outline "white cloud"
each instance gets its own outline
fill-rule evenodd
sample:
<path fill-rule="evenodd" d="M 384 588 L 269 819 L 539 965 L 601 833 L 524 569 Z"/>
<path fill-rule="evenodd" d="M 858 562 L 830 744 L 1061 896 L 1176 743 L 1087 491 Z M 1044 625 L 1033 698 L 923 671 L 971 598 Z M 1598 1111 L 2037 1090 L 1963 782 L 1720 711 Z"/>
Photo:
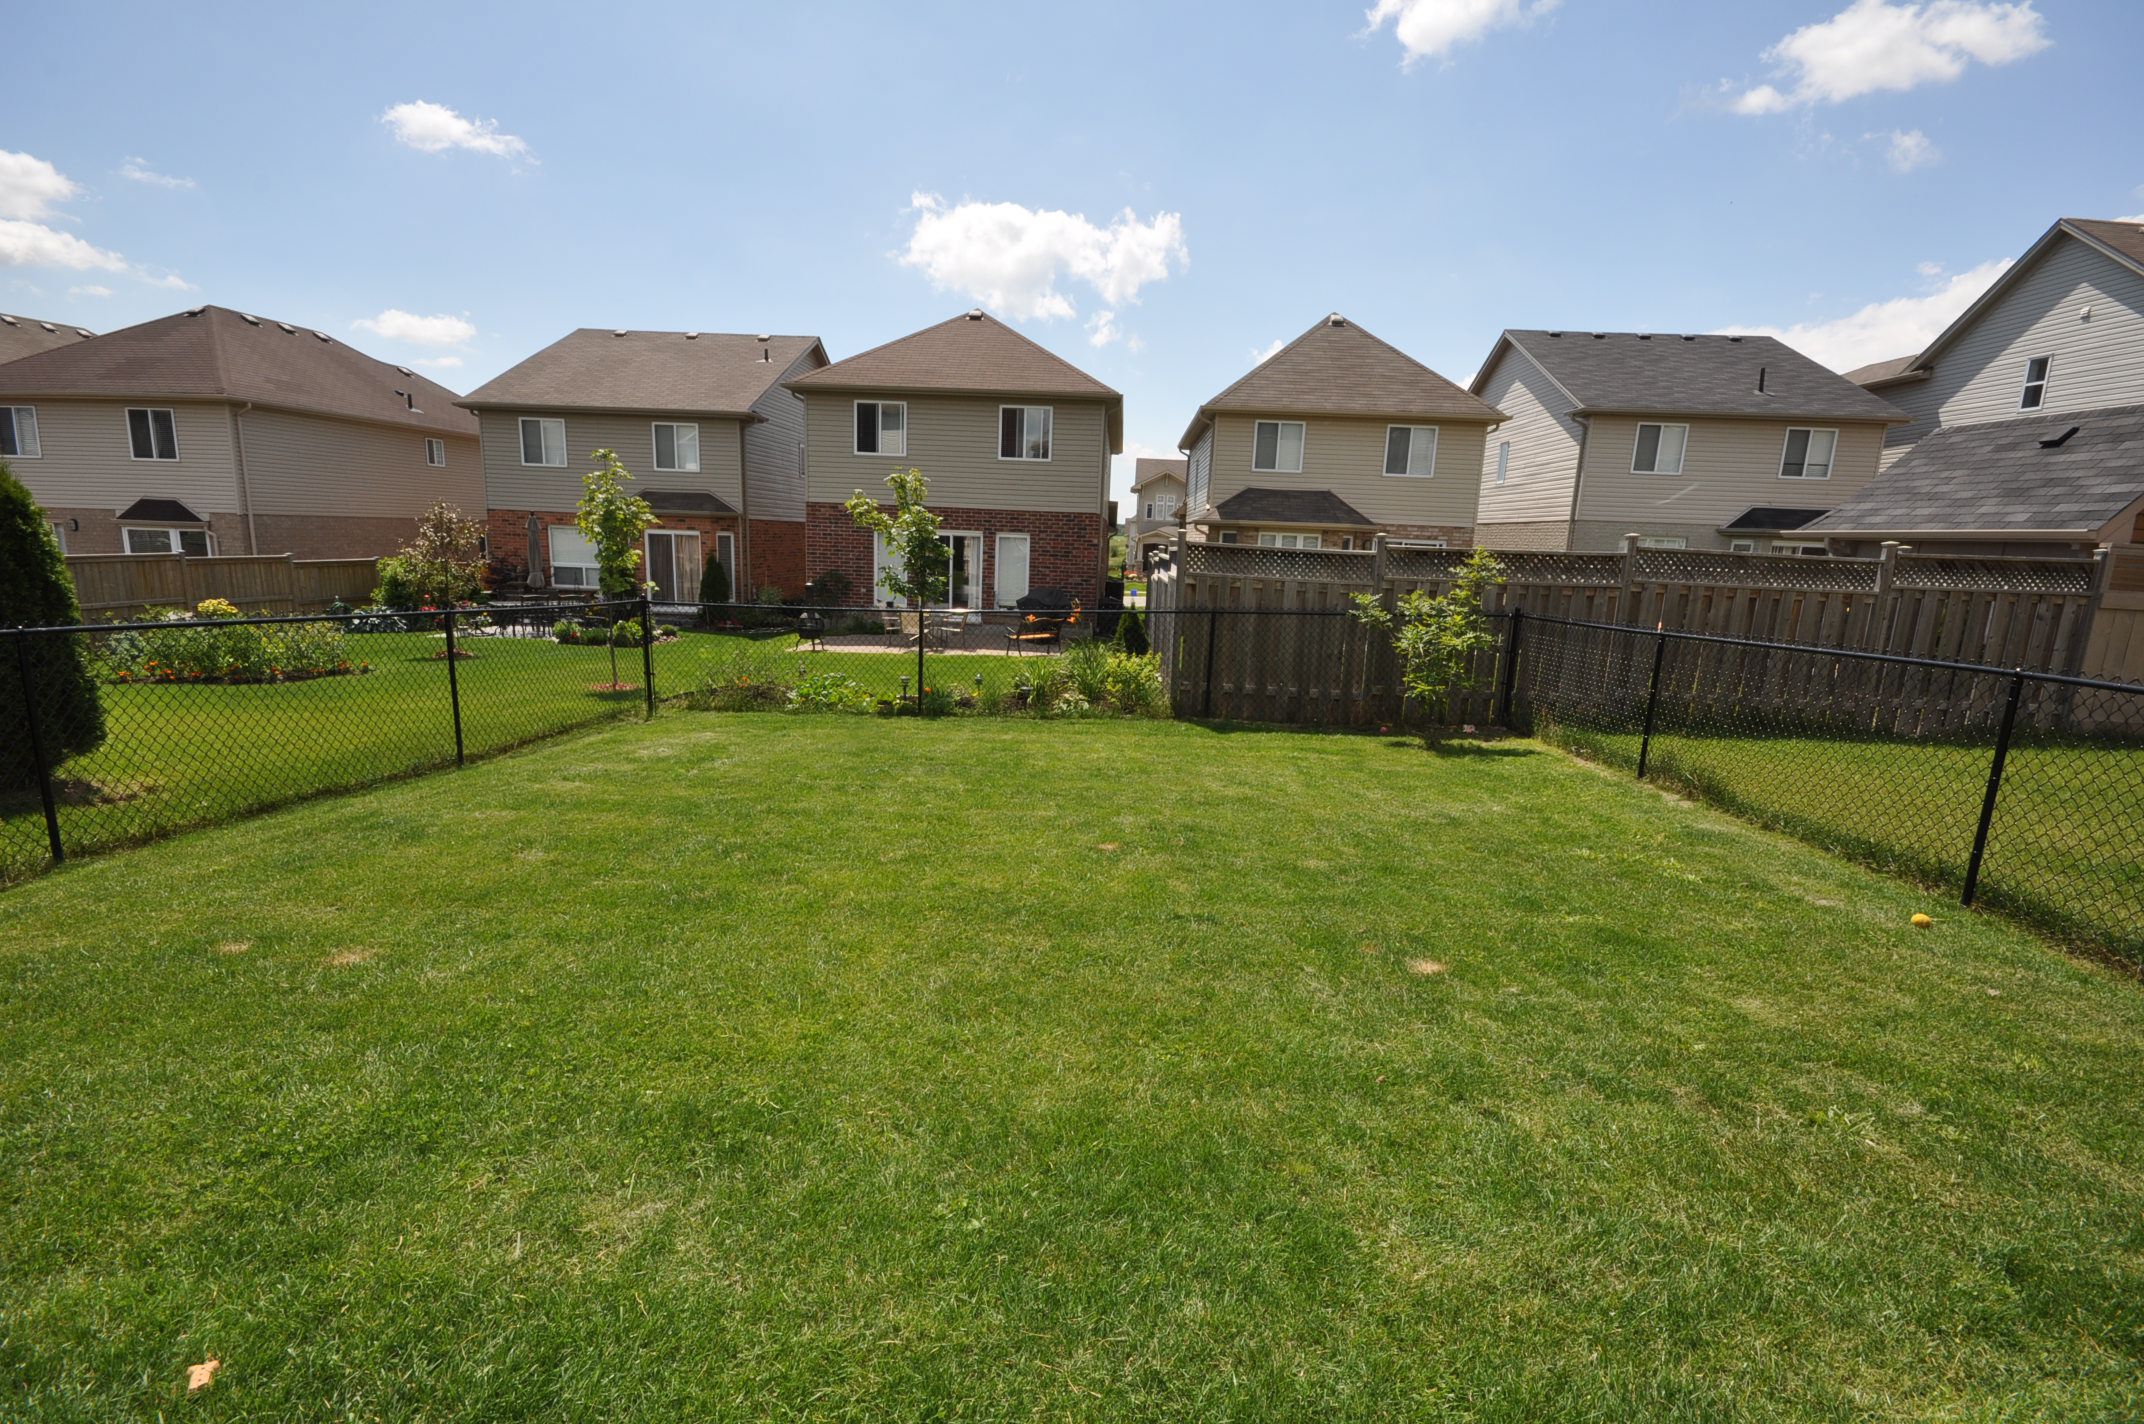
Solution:
<path fill-rule="evenodd" d="M 1981 263 L 1970 270 L 1939 279 L 1938 285 L 1923 295 L 1897 298 L 1871 303 L 1852 313 L 1831 320 L 1785 326 L 1729 326 L 1721 329 L 1728 333 L 1770 335 L 1826 366 L 1842 371 L 1881 360 L 1917 353 L 1973 302 L 2011 265 L 2012 259 L 2004 258 Z"/>
<path fill-rule="evenodd" d="M 420 367 L 432 369 L 451 369 L 460 368 L 464 363 L 463 357 L 454 355 L 415 359 L 411 364 Z"/>
<path fill-rule="evenodd" d="M 99 284 L 86 284 L 68 287 L 68 295 L 73 297 L 106 298 L 114 296 L 114 288 Z"/>
<path fill-rule="evenodd" d="M 1142 354 L 1147 348 L 1144 338 L 1136 333 L 1126 339 L 1126 348 L 1128 352 L 1134 355 Z"/>
<path fill-rule="evenodd" d="M 124 272 L 131 270 L 129 262 L 120 254 L 98 248 L 78 237 L 39 223 L 15 219 L 0 219 L 0 265 L 56 267 L 79 271 L 94 270 Z"/>
<path fill-rule="evenodd" d="M 1424 58 L 1441 58 L 1461 44 L 1477 40 L 1493 29 L 1522 25 L 1556 8 L 1561 0 L 1378 0 L 1366 14 L 1366 33 L 1374 33 L 1390 22 L 1405 54 L 1402 66 L 1410 68 Z"/>
<path fill-rule="evenodd" d="M 2144 224 L 2144 213 L 2140 213 L 2118 217 L 2111 220 L 2116 222 Z"/>
<path fill-rule="evenodd" d="M 1933 278 L 1941 275 L 1945 269 L 1940 262 L 1924 260 L 1916 265 L 1916 271 L 1924 277 Z"/>
<path fill-rule="evenodd" d="M 365 331 L 389 340 L 422 346 L 447 347 L 463 345 L 475 337 L 477 328 L 463 317 L 446 314 L 424 316 L 390 307 L 374 317 L 358 319 L 352 323 L 353 329 Z"/>
<path fill-rule="evenodd" d="M 174 190 L 195 189 L 198 185 L 192 178 L 173 176 L 158 172 L 149 167 L 146 160 L 137 156 L 130 156 L 125 159 L 119 171 L 122 177 L 140 183 Z"/>
<path fill-rule="evenodd" d="M 199 290 L 198 286 L 174 273 L 168 273 L 161 276 L 151 276 L 137 267 L 134 274 L 147 284 L 151 286 L 180 291 L 194 291 Z"/>
<path fill-rule="evenodd" d="M 1940 151 L 1924 132 L 1917 130 L 1893 130 L 1887 136 L 1887 160 L 1894 171 L 1903 173 L 1938 162 L 1942 156 Z"/>
<path fill-rule="evenodd" d="M 1116 322 L 1116 312 L 1110 309 L 1096 311 L 1087 321 L 1086 328 L 1090 344 L 1097 347 L 1104 347 L 1119 339 L 1123 334 Z"/>
<path fill-rule="evenodd" d="M 955 291 L 1019 320 L 1076 317 L 1078 308 L 1059 287 L 1060 281 L 1077 280 L 1091 288 L 1109 309 L 1136 302 L 1140 289 L 1189 264 L 1180 214 L 1163 212 L 1143 223 L 1127 208 L 1102 228 L 1081 215 L 1055 210 L 1034 210 L 1015 203 L 964 202 L 950 206 L 937 194 L 917 193 L 910 200 L 917 224 L 899 261 L 923 271 L 938 289 Z"/>
<path fill-rule="evenodd" d="M 423 152 L 436 153 L 456 148 L 522 162 L 536 162 L 524 140 L 515 135 L 499 132 L 496 120 L 472 120 L 444 105 L 422 100 L 393 105 L 383 113 L 380 120 L 391 128 L 398 142 Z"/>
<path fill-rule="evenodd" d="M 53 164 L 25 153 L 0 150 L 0 219 L 35 220 L 52 215 L 52 208 L 77 196 L 79 186 L 59 172 Z"/>
<path fill-rule="evenodd" d="M 1250 357 L 1254 365 L 1262 364 L 1273 357 L 1287 345 L 1286 338 L 1277 338 L 1263 348 L 1254 347 L 1250 349 Z"/>
<path fill-rule="evenodd" d="M 1854 0 L 1834 17 L 1796 29 L 1767 50 L 1763 56 L 1787 88 L 1764 82 L 1742 93 L 1731 105 L 1740 114 L 1766 114 L 1817 103 L 1837 103 L 1879 91 L 1906 91 L 1925 83 L 1955 81 L 1973 61 L 1994 67 L 2027 57 L 2049 46 L 2042 19 L 2031 0 L 1928 0 L 1924 3 L 1895 3 L 1891 0 Z"/>

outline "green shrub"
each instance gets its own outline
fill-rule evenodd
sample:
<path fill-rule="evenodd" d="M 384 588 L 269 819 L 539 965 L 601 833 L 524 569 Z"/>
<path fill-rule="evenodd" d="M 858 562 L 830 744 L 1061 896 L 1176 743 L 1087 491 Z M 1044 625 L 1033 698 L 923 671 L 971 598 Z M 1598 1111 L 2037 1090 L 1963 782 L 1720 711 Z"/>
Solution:
<path fill-rule="evenodd" d="M 327 621 L 263 625 L 227 623 L 238 611 L 223 600 L 207 600 L 193 612 L 171 611 L 152 616 L 170 623 L 208 619 L 208 625 L 137 629 L 108 639 L 102 653 L 101 674 L 114 683 L 249 683 L 282 682 L 369 671 L 369 664 L 353 661 L 343 626 Z"/>
<path fill-rule="evenodd" d="M 1108 678 L 1111 650 L 1105 643 L 1093 639 L 1071 643 L 1061 657 L 1070 688 L 1091 706 L 1105 703 L 1108 698 Z"/>
<path fill-rule="evenodd" d="M 1109 704 L 1114 710 L 1128 715 L 1147 716 L 1164 715 L 1167 709 L 1167 698 L 1160 678 L 1158 655 L 1116 652 L 1111 655 L 1104 680 Z"/>
<path fill-rule="evenodd" d="M 390 555 L 379 560 L 377 566 L 378 584 L 371 596 L 372 604 L 377 608 L 405 611 L 417 608 L 419 603 L 412 574 L 399 555 Z"/>
<path fill-rule="evenodd" d="M 876 700 L 855 678 L 831 671 L 805 676 L 788 694 L 788 705 L 794 711 L 869 712 Z"/>
<path fill-rule="evenodd" d="M 42 767 L 32 752 L 28 732 L 29 702 L 16 666 L 0 667 L 0 793 L 36 786 L 42 773 L 70 757 L 95 749 L 105 740 L 105 723 L 85 636 L 49 635 L 28 640 L 26 652 L 44 756 Z M 0 626 L 63 626 L 81 622 L 72 580 L 49 524 L 27 490 L 0 461 Z M 7 648 L 7 662 L 13 664 L 17 650 Z"/>
<path fill-rule="evenodd" d="M 711 559 L 706 562 L 703 568 L 698 596 L 701 603 L 715 605 L 726 604 L 731 600 L 732 582 L 729 571 L 720 559 Z"/>
<path fill-rule="evenodd" d="M 1136 656 L 1149 653 L 1150 646 L 1140 611 L 1136 609 L 1128 609 L 1123 612 L 1118 621 L 1115 637 L 1116 644 L 1122 652 Z"/>
<path fill-rule="evenodd" d="M 562 618 L 554 623 L 551 631 L 555 640 L 563 644 L 577 644 L 583 641 L 581 627 L 570 618 Z"/>
<path fill-rule="evenodd" d="M 939 716 L 950 715 L 958 709 L 959 703 L 957 694 L 950 688 L 939 686 L 924 687 L 919 703 L 921 714 L 925 716 Z"/>
<path fill-rule="evenodd" d="M 689 709 L 703 711 L 736 712 L 780 710 L 789 704 L 789 688 L 778 680 L 755 678 L 747 673 L 728 677 L 711 678 L 686 694 L 683 703 Z"/>
<path fill-rule="evenodd" d="M 809 604 L 824 608 L 833 608 L 845 606 L 849 603 L 853 592 L 852 582 L 847 574 L 839 569 L 830 569 L 821 573 L 819 577 L 806 586 L 806 599 Z"/>

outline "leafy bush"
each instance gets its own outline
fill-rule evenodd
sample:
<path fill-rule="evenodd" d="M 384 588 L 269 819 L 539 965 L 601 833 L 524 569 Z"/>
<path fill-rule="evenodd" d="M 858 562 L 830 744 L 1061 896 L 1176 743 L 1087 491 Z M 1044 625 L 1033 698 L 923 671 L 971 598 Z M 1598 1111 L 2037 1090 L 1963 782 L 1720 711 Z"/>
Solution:
<path fill-rule="evenodd" d="M 106 728 L 85 638 L 63 634 L 30 639 L 25 649 L 36 705 L 44 765 L 33 755 L 28 730 L 29 703 L 13 667 L 0 676 L 0 793 L 36 786 L 42 772 L 102 744 Z M 0 461 L 0 626 L 64 626 L 81 622 L 72 579 L 49 524 L 27 490 Z"/>
<path fill-rule="evenodd" d="M 841 673 L 824 672 L 804 677 L 787 695 L 790 709 L 800 711 L 869 712 L 876 700 L 856 679 Z"/>
<path fill-rule="evenodd" d="M 959 708 L 959 699 L 952 689 L 940 686 L 926 686 L 918 703 L 923 716 L 939 716 L 950 715 Z"/>
<path fill-rule="evenodd" d="M 846 573 L 839 569 L 827 569 L 806 586 L 806 601 L 813 606 L 831 608 L 846 606 L 853 593 L 852 581 Z"/>
<path fill-rule="evenodd" d="M 379 560 L 377 566 L 378 584 L 371 595 L 371 602 L 376 608 L 392 610 L 412 610 L 420 607 L 415 580 L 400 556 L 390 555 Z"/>
<path fill-rule="evenodd" d="M 1108 679 L 1111 651 L 1107 645 L 1097 640 L 1087 640 L 1072 643 L 1061 656 L 1070 687 L 1091 706 L 1106 703 L 1108 696 Z"/>
<path fill-rule="evenodd" d="M 1109 704 L 1117 711 L 1128 715 L 1147 716 L 1165 715 L 1168 701 L 1159 674 L 1159 659 L 1157 655 L 1116 652 L 1111 655 L 1104 680 Z"/>
<path fill-rule="evenodd" d="M 1011 703 L 1041 716 L 1065 716 L 1098 713 L 1150 716 L 1165 714 L 1167 702 L 1159 674 L 1159 658 L 1151 654 L 1131 655 L 1099 642 L 1074 643 L 1064 654 L 1026 663 L 1017 675 Z"/>
<path fill-rule="evenodd" d="M 202 619 L 211 620 L 208 626 L 180 626 L 134 630 L 106 639 L 101 658 L 103 676 L 113 683 L 249 683 L 284 682 L 369 671 L 369 664 L 353 660 L 342 624 L 325 621 L 267 625 L 221 624 L 238 616 L 238 609 L 223 600 L 206 600 L 191 613 L 177 611 L 162 613 L 161 620 L 173 623 Z"/>
<path fill-rule="evenodd" d="M 789 704 L 789 688 L 778 680 L 755 678 L 747 673 L 728 677 L 712 677 L 685 695 L 682 703 L 691 710 L 733 712 L 780 710 Z"/>
<path fill-rule="evenodd" d="M 707 561 L 703 567 L 698 597 L 702 604 L 726 604 L 731 600 L 732 582 L 729 571 L 720 559 L 712 559 Z"/>
<path fill-rule="evenodd" d="M 1150 645 L 1141 613 L 1136 609 L 1128 609 L 1123 612 L 1117 624 L 1115 635 L 1115 643 L 1122 652 L 1133 655 L 1142 655 L 1150 652 Z"/>
<path fill-rule="evenodd" d="M 1503 579 L 1505 569 L 1490 551 L 1477 548 L 1455 573 L 1446 592 L 1435 596 L 1413 589 L 1399 598 L 1394 609 L 1387 610 L 1374 594 L 1351 594 L 1351 617 L 1386 634 L 1399 658 L 1404 714 L 1409 704 L 1423 708 L 1432 720 L 1448 716 L 1451 694 L 1478 686 L 1486 667 L 1481 656 L 1495 646 L 1496 638 L 1482 609 L 1483 590 Z"/>

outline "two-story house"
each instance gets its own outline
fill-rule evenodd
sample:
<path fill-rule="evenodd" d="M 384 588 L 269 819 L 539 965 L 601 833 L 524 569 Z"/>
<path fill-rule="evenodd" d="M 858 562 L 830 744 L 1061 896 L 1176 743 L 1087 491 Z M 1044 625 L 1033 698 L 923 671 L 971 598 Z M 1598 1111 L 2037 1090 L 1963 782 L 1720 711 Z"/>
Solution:
<path fill-rule="evenodd" d="M 659 521 L 646 535 L 643 572 L 661 600 L 696 601 L 707 561 L 720 560 L 734 600 L 749 601 L 764 587 L 796 596 L 804 584 L 803 408 L 781 382 L 827 364 L 817 337 L 587 328 L 576 330 L 497 376 L 461 401 L 480 421 L 489 549 L 495 562 L 516 567 L 531 587 L 592 588 L 598 583 L 594 550 L 577 526 L 577 508 L 595 449 L 612 449 L 635 479 L 630 491 L 647 500 Z"/>
<path fill-rule="evenodd" d="M 806 433 L 807 569 L 813 580 L 837 569 L 847 581 L 851 600 L 891 602 L 878 580 L 889 559 L 880 539 L 856 526 L 843 503 L 859 490 L 888 501 L 885 479 L 895 470 L 917 468 L 927 481 L 929 506 L 941 521 L 951 565 L 950 606 L 976 612 L 1006 608 L 1031 591 L 1058 590 L 1092 608 L 1100 599 L 1106 569 L 1111 457 L 1122 450 L 1122 398 L 1117 392 L 978 308 L 887 344 L 794 378 L 787 384 L 804 399 Z"/>
<path fill-rule="evenodd" d="M 1873 480 L 1886 428 L 1906 418 L 1885 401 L 1770 337 L 1509 330 L 1501 335 L 1471 384 L 1473 392 L 1509 413 L 1510 421 L 1490 442 L 1479 470 L 1480 542 L 1494 549 L 1609 552 L 1635 532 L 1643 546 L 1789 554 L 1828 553 L 1825 543 L 1800 531 Z"/>
<path fill-rule="evenodd" d="M 1131 515 L 1125 522 L 1126 547 L 1125 566 L 1128 575 L 1145 569 L 1153 552 L 1165 546 L 1178 526 L 1184 496 L 1187 461 L 1183 458 L 1136 457 L 1134 464 L 1134 477 L 1131 487 Z"/>
<path fill-rule="evenodd" d="M 454 393 L 407 369 L 373 359 L 323 332 L 216 306 L 204 306 L 98 336 L 69 338 L 0 366 L 0 454 L 44 507 L 70 553 L 292 554 L 305 558 L 363 557 L 389 554 L 406 542 L 424 510 L 443 500 L 474 513 L 483 502 L 475 419 L 455 405 Z"/>
<path fill-rule="evenodd" d="M 1315 325 L 1201 406 L 1179 440 L 1186 457 L 1186 521 L 1191 537 L 1217 542 L 1304 548 L 1364 548 L 1378 532 L 1434 545 L 1462 546 L 1473 542 L 1480 458 L 1488 430 L 1504 419 L 1502 412 L 1335 312 Z"/>
<path fill-rule="evenodd" d="M 2086 552 L 2098 544 L 2144 542 L 2144 224 L 2062 218 L 2043 235 L 1923 351 L 1847 373 L 1909 417 L 1886 434 L 1882 477 L 1809 528 L 1863 553 L 1885 538 L 1905 541 L 1925 552 L 2050 554 Z"/>

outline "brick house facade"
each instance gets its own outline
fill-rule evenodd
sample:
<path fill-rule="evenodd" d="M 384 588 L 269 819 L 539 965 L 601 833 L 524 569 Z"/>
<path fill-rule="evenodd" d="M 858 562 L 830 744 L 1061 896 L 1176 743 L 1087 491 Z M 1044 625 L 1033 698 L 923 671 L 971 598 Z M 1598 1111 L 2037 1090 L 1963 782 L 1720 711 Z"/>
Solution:
<path fill-rule="evenodd" d="M 1093 551 L 1107 536 L 1098 513 L 997 510 L 931 505 L 946 531 L 980 536 L 983 596 L 986 607 L 999 608 L 1006 602 L 997 596 L 999 534 L 1026 535 L 1028 542 L 1027 590 L 1061 589 L 1087 608 L 1097 607 L 1103 590 Z M 830 571 L 839 571 L 848 581 L 850 604 L 884 603 L 887 597 L 874 587 L 874 537 L 857 526 L 841 504 L 815 503 L 807 505 L 806 567 L 813 581 Z"/>

